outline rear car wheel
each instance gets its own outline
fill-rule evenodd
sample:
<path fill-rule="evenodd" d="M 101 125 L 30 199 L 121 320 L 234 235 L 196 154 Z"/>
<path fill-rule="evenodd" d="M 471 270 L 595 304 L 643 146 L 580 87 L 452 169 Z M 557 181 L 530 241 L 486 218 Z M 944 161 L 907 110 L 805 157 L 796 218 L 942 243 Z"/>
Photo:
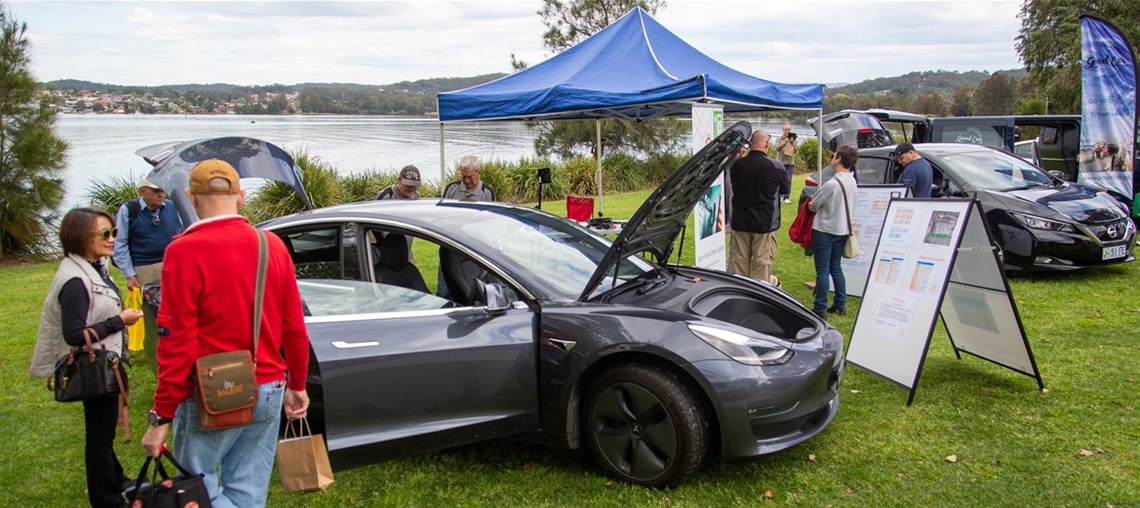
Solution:
<path fill-rule="evenodd" d="M 710 438 L 705 411 L 697 393 L 675 375 L 657 367 L 634 364 L 613 368 L 602 373 L 591 386 L 585 398 L 583 416 L 588 444 L 595 458 L 608 474 L 622 481 L 657 488 L 673 487 L 686 481 L 696 472 L 708 454 Z"/>

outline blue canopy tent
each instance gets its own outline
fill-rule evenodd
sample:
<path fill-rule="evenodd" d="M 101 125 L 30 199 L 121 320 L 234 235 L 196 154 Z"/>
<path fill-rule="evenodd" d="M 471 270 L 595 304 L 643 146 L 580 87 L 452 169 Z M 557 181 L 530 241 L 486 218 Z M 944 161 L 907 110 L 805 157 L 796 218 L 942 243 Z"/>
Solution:
<path fill-rule="evenodd" d="M 445 123 L 468 121 L 514 121 L 600 119 L 605 118 L 637 120 L 666 116 L 690 115 L 692 104 L 699 102 L 718 102 L 727 113 L 785 109 L 822 110 L 823 84 L 781 84 L 753 77 L 730 68 L 701 53 L 661 25 L 643 9 L 637 7 L 601 31 L 571 48 L 537 65 L 491 82 L 461 90 L 439 94 L 437 100 L 440 122 L 441 179 L 444 171 L 443 131 Z M 597 189 L 601 196 L 601 166 L 598 152 Z M 600 146 L 600 125 L 598 121 L 598 142 Z"/>

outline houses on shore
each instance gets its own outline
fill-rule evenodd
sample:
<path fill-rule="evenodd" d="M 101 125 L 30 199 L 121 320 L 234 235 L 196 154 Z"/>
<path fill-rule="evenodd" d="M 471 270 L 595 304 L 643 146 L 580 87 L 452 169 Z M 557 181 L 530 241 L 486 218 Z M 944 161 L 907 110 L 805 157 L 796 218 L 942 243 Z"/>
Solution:
<path fill-rule="evenodd" d="M 114 114 L 272 114 L 296 112 L 299 92 L 283 93 L 264 92 L 234 97 L 222 97 L 191 93 L 180 95 L 174 92 L 168 92 L 158 95 L 149 92 L 141 94 L 96 91 L 92 90 L 71 90 L 45 89 L 40 94 L 52 98 L 59 112 L 71 114 L 99 113 Z"/>

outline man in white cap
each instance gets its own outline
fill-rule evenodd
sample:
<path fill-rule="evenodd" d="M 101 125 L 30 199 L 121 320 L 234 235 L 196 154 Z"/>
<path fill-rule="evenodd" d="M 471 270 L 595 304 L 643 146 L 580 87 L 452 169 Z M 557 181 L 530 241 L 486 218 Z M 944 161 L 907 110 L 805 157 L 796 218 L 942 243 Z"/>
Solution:
<path fill-rule="evenodd" d="M 166 199 L 166 192 L 161 188 L 144 177 L 139 181 L 138 188 L 140 198 L 122 203 L 115 218 L 119 233 L 115 240 L 113 254 L 114 264 L 125 274 L 128 288 L 134 288 L 160 279 L 163 259 L 166 248 L 177 234 L 181 233 L 184 228 L 182 221 L 172 202 Z"/>

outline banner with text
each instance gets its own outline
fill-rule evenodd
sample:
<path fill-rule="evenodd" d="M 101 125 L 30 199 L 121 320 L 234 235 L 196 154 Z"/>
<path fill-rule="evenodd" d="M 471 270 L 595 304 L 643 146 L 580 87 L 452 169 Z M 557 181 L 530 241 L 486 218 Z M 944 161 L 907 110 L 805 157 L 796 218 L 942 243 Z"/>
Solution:
<path fill-rule="evenodd" d="M 696 205 L 694 211 L 694 247 L 696 266 L 726 271 L 725 192 L 725 176 L 721 174 Z M 696 103 L 692 107 L 692 150 L 694 154 L 703 148 L 721 133 L 723 121 L 723 109 L 721 105 Z"/>
<path fill-rule="evenodd" d="M 1136 133 L 1137 79 L 1135 62 L 1128 40 L 1113 26 L 1104 20 L 1090 16 L 1081 16 L 1082 78 L 1082 116 L 1078 182 L 1107 188 L 1129 197 L 1133 197 L 1133 171 L 1140 168 L 1133 168 Z"/>

